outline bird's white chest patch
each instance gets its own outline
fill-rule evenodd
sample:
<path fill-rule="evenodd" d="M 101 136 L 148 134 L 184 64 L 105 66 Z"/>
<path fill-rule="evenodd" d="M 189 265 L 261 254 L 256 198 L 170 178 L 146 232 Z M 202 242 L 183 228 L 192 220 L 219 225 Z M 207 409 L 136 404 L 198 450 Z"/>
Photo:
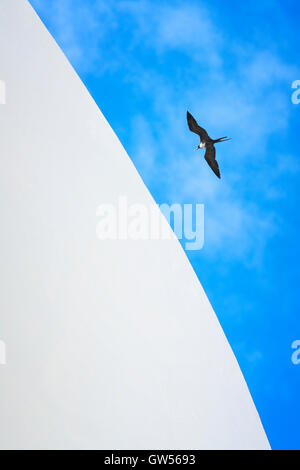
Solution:
<path fill-rule="evenodd" d="M 206 145 L 205 142 L 200 142 L 200 148 L 205 148 Z"/>

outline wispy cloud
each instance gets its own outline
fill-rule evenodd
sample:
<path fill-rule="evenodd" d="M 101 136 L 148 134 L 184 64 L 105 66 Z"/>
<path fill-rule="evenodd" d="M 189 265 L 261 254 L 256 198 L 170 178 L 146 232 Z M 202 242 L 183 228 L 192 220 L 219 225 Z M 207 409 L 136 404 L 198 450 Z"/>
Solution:
<path fill-rule="evenodd" d="M 119 3 L 119 10 L 132 16 L 137 26 L 135 33 L 139 40 L 144 37 L 147 47 L 154 47 L 157 53 L 161 54 L 170 51 L 180 51 L 189 55 L 198 62 L 202 62 L 206 64 L 219 64 L 220 58 L 218 52 L 218 47 L 222 40 L 221 34 L 214 26 L 210 18 L 209 12 L 204 6 L 200 4 L 176 2 L 168 3 L 162 2 L 154 6 L 153 2 L 147 1 L 136 2 L 134 1 L 123 1 Z"/>

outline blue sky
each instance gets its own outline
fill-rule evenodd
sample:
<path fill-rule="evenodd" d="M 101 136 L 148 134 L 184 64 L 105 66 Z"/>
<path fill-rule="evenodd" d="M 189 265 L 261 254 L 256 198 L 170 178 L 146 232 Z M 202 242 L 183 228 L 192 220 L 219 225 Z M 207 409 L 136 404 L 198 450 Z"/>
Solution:
<path fill-rule="evenodd" d="M 292 342 L 300 338 L 300 329 L 298 300 L 300 251 L 298 241 L 299 222 L 300 149 L 299 138 L 300 105 L 291 104 L 292 82 L 300 78 L 299 49 L 299 22 L 300 6 L 297 1 L 267 0 L 240 2 L 232 0 L 197 1 L 113 0 L 30 0 L 32 4 L 70 61 L 120 139 L 157 203 L 203 203 L 205 207 L 205 244 L 203 250 L 187 254 L 213 306 L 238 360 L 255 402 L 272 447 L 300 449 L 300 402 L 299 397 L 300 367 L 291 363 Z M 219 181 L 193 148 L 198 144 L 197 137 L 190 133 L 186 124 L 187 108 L 214 138 L 228 134 L 233 140 L 216 148 L 223 178 Z"/>

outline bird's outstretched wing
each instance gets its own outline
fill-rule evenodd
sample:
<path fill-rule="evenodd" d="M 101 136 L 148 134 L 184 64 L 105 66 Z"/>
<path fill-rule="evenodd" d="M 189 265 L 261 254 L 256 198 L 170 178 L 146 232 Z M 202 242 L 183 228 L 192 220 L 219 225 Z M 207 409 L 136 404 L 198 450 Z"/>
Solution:
<path fill-rule="evenodd" d="M 204 156 L 206 161 L 218 178 L 221 178 L 219 167 L 218 163 L 215 158 L 216 152 L 214 145 L 209 145 L 206 147 L 206 151 Z"/>
<path fill-rule="evenodd" d="M 206 142 L 211 140 L 206 131 L 206 130 L 199 126 L 193 116 L 187 111 L 187 120 L 189 128 L 191 131 L 199 135 L 202 141 Z"/>

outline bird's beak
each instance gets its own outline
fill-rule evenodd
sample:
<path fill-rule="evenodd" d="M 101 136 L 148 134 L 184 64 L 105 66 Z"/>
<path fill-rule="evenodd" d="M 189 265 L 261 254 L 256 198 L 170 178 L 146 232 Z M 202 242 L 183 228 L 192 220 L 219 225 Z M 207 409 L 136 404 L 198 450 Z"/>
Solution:
<path fill-rule="evenodd" d="M 198 150 L 200 148 L 198 147 L 197 147 L 193 150 Z"/>

